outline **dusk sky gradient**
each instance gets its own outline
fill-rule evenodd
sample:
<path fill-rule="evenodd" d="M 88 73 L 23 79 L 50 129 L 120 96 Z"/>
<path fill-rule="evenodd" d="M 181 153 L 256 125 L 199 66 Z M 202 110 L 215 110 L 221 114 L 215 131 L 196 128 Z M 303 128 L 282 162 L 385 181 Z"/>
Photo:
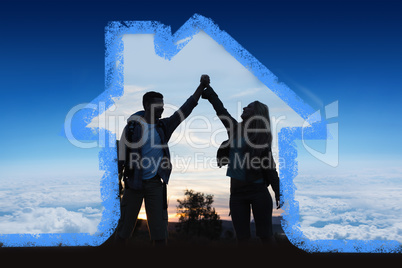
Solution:
<path fill-rule="evenodd" d="M 1 107 L 2 123 L 1 142 L 2 150 L 1 157 L 3 164 L 17 158 L 30 161 L 34 150 L 37 159 L 67 159 L 77 154 L 59 135 L 66 113 L 76 104 L 89 102 L 104 90 L 104 28 L 109 20 L 156 20 L 171 26 L 173 33 L 195 13 L 211 18 L 297 94 L 314 108 L 319 109 L 335 100 L 339 100 L 340 134 L 340 151 L 346 156 L 392 158 L 400 158 L 402 144 L 399 140 L 402 124 L 396 117 L 402 113 L 400 103 L 401 87 L 402 55 L 401 51 L 402 37 L 399 33 L 402 25 L 400 2 L 386 1 L 322 1 L 276 1 L 170 2 L 104 2 L 95 1 L 81 2 L 75 1 L 39 2 L 2 1 L 0 10 L 1 20 L 0 30 L 3 36 L 1 46 L 2 56 L 1 71 L 3 103 Z M 14 145 L 23 141 L 27 150 L 14 149 Z"/>

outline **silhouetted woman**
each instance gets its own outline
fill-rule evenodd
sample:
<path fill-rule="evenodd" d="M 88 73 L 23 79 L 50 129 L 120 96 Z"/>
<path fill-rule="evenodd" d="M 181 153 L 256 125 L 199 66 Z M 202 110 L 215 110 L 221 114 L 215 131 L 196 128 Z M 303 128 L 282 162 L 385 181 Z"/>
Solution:
<path fill-rule="evenodd" d="M 270 125 L 270 120 L 268 107 L 264 104 L 258 101 L 254 101 L 244 108 L 241 117 L 243 121 L 239 123 L 232 117 L 224 107 L 218 96 L 211 87 L 207 87 L 203 93 L 202 97 L 209 100 L 228 132 L 229 140 L 224 142 L 219 149 L 217 157 L 219 167 L 228 163 L 227 176 L 231 177 L 230 196 L 230 211 L 233 224 L 239 244 L 244 244 L 250 239 L 250 211 L 252 208 L 256 230 L 256 235 L 261 239 L 263 243 L 270 243 L 272 240 L 272 218 L 273 202 L 267 187 L 271 185 L 274 190 L 277 208 L 279 208 L 279 180 L 271 150 L 272 136 Z"/>

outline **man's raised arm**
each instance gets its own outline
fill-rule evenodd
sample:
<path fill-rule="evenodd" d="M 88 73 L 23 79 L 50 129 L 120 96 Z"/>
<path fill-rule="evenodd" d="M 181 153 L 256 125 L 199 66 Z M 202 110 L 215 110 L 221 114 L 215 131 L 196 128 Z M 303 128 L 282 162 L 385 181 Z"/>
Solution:
<path fill-rule="evenodd" d="M 200 80 L 200 84 L 199 85 L 195 91 L 192 96 L 190 96 L 187 100 L 173 115 L 168 118 L 162 120 L 166 121 L 167 133 L 166 132 L 168 140 L 169 139 L 174 130 L 178 127 L 180 123 L 186 119 L 191 113 L 195 106 L 197 105 L 201 95 L 205 88 L 209 85 L 210 81 L 209 76 L 207 75 L 202 75 Z"/>

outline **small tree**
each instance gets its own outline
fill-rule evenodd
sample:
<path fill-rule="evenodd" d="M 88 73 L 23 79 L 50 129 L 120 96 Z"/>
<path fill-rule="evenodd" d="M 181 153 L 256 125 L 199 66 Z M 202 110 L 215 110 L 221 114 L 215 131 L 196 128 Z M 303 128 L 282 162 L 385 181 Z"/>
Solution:
<path fill-rule="evenodd" d="M 185 192 L 185 198 L 182 200 L 178 199 L 177 214 L 180 215 L 179 222 L 176 226 L 177 232 L 184 233 L 189 236 L 204 236 L 213 239 L 219 238 L 222 230 L 222 223 L 219 216 L 211 206 L 214 201 L 213 199 L 213 195 L 205 195 L 204 193 L 196 192 L 186 189 Z"/>

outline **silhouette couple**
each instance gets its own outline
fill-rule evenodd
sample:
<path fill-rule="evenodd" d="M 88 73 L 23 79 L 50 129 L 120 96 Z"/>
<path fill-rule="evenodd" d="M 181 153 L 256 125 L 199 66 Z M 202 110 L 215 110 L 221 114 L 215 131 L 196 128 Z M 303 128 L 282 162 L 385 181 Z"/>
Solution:
<path fill-rule="evenodd" d="M 167 143 L 175 129 L 187 118 L 198 103 L 201 96 L 210 102 L 227 131 L 229 139 L 222 143 L 217 153 L 218 166 L 227 165 L 227 176 L 231 178 L 230 195 L 230 212 L 237 239 L 240 244 L 246 243 L 250 236 L 250 213 L 252 208 L 255 223 L 257 236 L 265 243 L 270 243 L 272 239 L 272 212 L 273 208 L 272 199 L 267 187 L 271 185 L 274 191 L 277 209 L 280 205 L 279 179 L 271 151 L 272 136 L 268 106 L 256 100 L 243 108 L 242 122 L 237 122 L 227 111 L 216 93 L 210 85 L 210 77 L 202 74 L 198 88 L 172 116 L 165 118 L 161 118 L 164 108 L 163 95 L 157 92 L 147 92 L 143 97 L 143 103 L 144 111 L 137 112 L 130 117 L 120 139 L 118 151 L 119 167 L 119 178 L 124 184 L 124 190 L 121 200 L 121 215 L 116 231 L 114 243 L 118 245 L 125 245 L 135 226 L 141 206 L 144 199 L 149 231 L 151 239 L 155 245 L 166 245 L 168 234 L 167 200 L 166 187 L 168 183 L 172 168 L 169 148 Z"/>

